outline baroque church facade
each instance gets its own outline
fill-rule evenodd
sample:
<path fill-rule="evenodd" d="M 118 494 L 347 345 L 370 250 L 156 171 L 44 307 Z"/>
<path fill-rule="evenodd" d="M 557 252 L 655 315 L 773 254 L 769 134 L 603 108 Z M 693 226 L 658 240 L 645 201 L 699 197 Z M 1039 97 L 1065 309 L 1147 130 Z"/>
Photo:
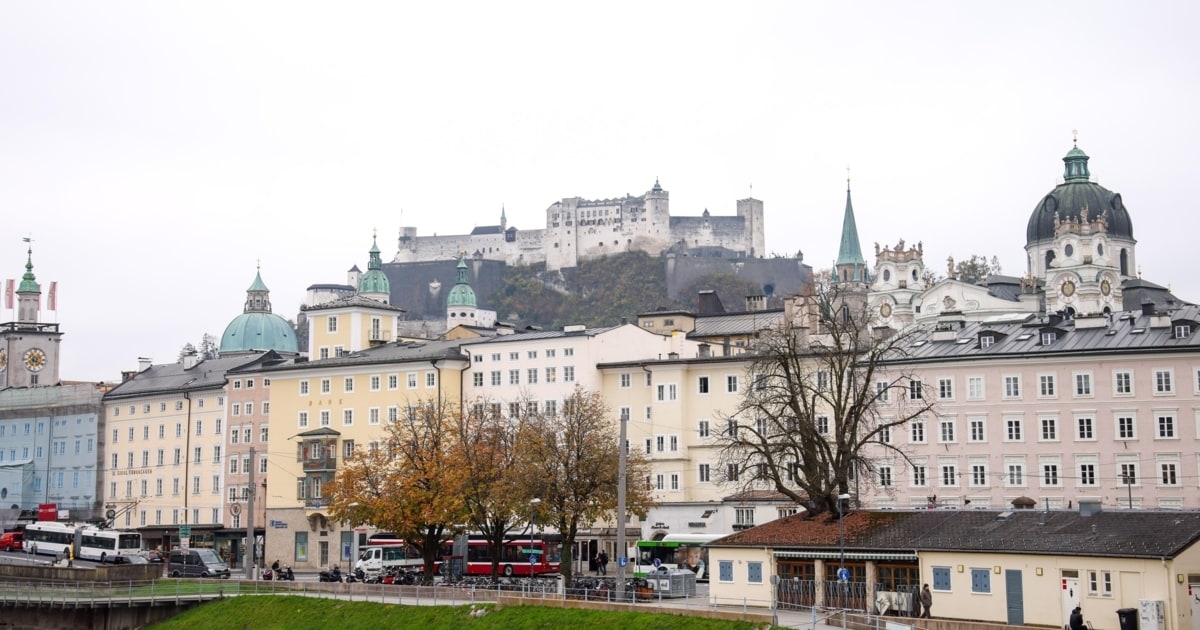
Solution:
<path fill-rule="evenodd" d="M 922 243 L 907 247 L 903 239 L 894 246 L 875 245 L 874 271 L 862 281 L 869 285 L 871 306 L 879 325 L 897 329 L 913 323 L 927 322 L 948 315 L 977 321 L 1015 313 L 1053 313 L 1068 318 L 1087 315 L 1107 315 L 1152 304 L 1157 308 L 1171 308 L 1183 304 L 1163 287 L 1141 279 L 1136 272 L 1136 245 L 1130 216 L 1120 194 L 1091 181 L 1088 164 L 1090 157 L 1075 144 L 1064 157 L 1064 180 L 1038 201 L 1029 219 L 1026 232 L 1027 270 L 1023 277 L 994 275 L 979 283 L 967 283 L 955 277 L 954 261 L 948 260 L 947 278 L 931 282 Z M 848 193 L 842 247 L 838 263 L 839 273 L 853 273 L 861 256 Z"/>
<path fill-rule="evenodd" d="M 394 264 L 457 259 L 464 251 L 469 256 L 510 265 L 529 265 L 545 263 L 547 270 L 576 267 L 580 260 L 594 259 L 625 252 L 640 251 L 655 256 L 670 251 L 700 256 L 731 258 L 762 258 L 765 254 L 763 201 L 752 198 L 738 200 L 734 216 L 713 216 L 706 208 L 700 216 L 672 216 L 669 207 L 669 193 L 656 181 L 652 189 L 641 195 L 597 200 L 569 197 L 551 204 L 545 211 L 545 228 L 522 231 L 507 224 L 506 213 L 502 210 L 499 225 L 477 227 L 469 234 L 442 236 L 418 236 L 417 227 L 401 227 Z"/>

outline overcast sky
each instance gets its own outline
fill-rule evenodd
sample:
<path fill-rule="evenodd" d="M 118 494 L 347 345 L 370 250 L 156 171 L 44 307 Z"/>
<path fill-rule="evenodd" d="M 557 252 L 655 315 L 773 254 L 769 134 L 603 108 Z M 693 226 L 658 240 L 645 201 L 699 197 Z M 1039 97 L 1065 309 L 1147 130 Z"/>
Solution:
<path fill-rule="evenodd" d="M 873 264 L 873 242 L 924 241 L 927 266 L 944 274 L 947 256 L 996 255 L 1008 275 L 1024 274 L 1025 225 L 1034 206 L 1059 180 L 1074 128 L 1098 183 L 1122 194 L 1131 214 L 1143 276 L 1200 302 L 1194 265 L 1196 150 L 1200 136 L 1199 5 L 1193 2 L 724 2 L 408 2 L 4 2 L 0 12 L 0 278 L 19 278 L 25 261 L 24 236 L 33 236 L 35 272 L 44 292 L 57 280 L 60 309 L 42 317 L 63 324 L 63 379 L 114 380 L 141 355 L 169 363 L 184 343 L 217 334 L 240 312 L 259 259 L 277 314 L 293 319 L 310 283 L 343 281 L 350 265 L 365 266 L 373 229 L 387 261 L 394 255 L 400 225 L 416 226 L 421 234 L 457 234 L 497 222 L 502 205 L 512 227 L 544 228 L 546 206 L 564 197 L 604 198 L 643 193 L 660 177 L 675 215 L 734 214 L 736 200 L 752 194 L 765 202 L 768 251 L 803 255 L 814 268 L 828 267 L 837 254 L 848 164 L 863 251 Z"/>

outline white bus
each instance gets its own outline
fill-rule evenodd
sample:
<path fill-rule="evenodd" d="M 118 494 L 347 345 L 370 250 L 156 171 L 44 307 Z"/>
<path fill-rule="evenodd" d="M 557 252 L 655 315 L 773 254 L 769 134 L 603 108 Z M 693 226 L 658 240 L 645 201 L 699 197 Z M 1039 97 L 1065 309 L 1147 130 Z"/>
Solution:
<path fill-rule="evenodd" d="M 702 546 L 722 536 L 710 534 L 668 534 L 660 540 L 653 541 L 643 540 L 636 543 L 637 556 L 633 564 L 635 577 L 645 577 L 648 573 L 661 569 L 688 569 L 696 573 L 697 581 L 708 581 L 708 550 Z"/>
<path fill-rule="evenodd" d="M 75 558 L 81 558 L 102 562 L 120 562 L 119 557 L 124 556 L 138 555 L 141 549 L 141 537 L 139 533 L 130 531 L 106 530 L 83 524 L 50 522 L 38 522 L 26 526 L 24 548 L 30 553 L 61 556 L 67 548 L 71 548 Z"/>

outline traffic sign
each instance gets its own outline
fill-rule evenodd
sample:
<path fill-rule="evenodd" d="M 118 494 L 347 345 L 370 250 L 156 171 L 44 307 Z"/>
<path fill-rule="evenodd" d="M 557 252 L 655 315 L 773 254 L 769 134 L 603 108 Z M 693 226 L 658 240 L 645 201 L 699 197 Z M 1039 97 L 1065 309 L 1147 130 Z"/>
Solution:
<path fill-rule="evenodd" d="M 839 581 L 846 582 L 850 579 L 850 571 L 843 567 L 838 570 L 837 575 Z"/>
<path fill-rule="evenodd" d="M 628 558 L 624 556 L 620 556 L 616 559 L 619 567 L 624 567 L 626 566 L 628 562 Z"/>
<path fill-rule="evenodd" d="M 652 563 L 653 565 L 656 569 L 660 567 L 662 563 L 661 559 L 659 558 L 654 558 Z"/>
<path fill-rule="evenodd" d="M 537 554 L 533 554 L 529 556 L 529 561 L 531 565 L 533 565 L 537 564 L 538 560 L 538 556 Z"/>
<path fill-rule="evenodd" d="M 180 538 L 190 538 L 190 525 L 181 525 L 179 529 L 179 534 Z"/>

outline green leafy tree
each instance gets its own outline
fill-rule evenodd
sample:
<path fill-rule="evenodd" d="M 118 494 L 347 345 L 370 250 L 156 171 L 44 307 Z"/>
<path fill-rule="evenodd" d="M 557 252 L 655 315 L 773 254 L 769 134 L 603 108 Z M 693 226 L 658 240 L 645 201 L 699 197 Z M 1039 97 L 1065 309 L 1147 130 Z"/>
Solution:
<path fill-rule="evenodd" d="M 570 554 L 581 526 L 589 526 L 600 519 L 613 517 L 616 509 L 619 473 L 619 437 L 616 425 L 602 397 L 596 392 L 577 387 L 563 403 L 561 412 L 554 414 L 535 413 L 526 418 L 520 431 L 521 456 L 518 463 L 524 487 L 539 500 L 536 519 L 556 526 L 562 536 L 562 573 L 568 585 L 572 583 L 574 571 Z M 627 485 L 626 503 L 629 513 L 645 514 L 653 500 L 645 484 L 635 482 Z M 650 470 L 643 456 L 634 450 L 627 456 L 627 479 L 643 480 Z"/>

